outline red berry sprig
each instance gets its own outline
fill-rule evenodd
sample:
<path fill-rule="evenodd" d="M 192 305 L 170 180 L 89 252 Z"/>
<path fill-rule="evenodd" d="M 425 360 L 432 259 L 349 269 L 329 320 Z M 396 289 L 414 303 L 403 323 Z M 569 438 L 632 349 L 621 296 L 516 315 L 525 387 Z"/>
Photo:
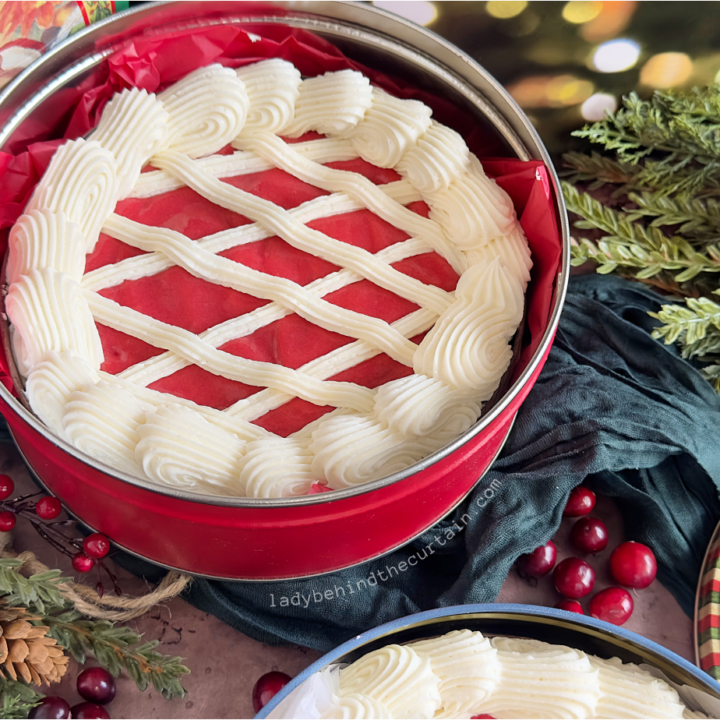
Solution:
<path fill-rule="evenodd" d="M 39 493 L 34 493 L 9 499 L 14 491 L 14 482 L 8 475 L 0 475 L 0 531 L 10 531 L 15 525 L 18 517 L 23 517 L 28 520 L 42 538 L 56 550 L 72 559 L 72 566 L 77 572 L 86 573 L 97 567 L 99 573 L 102 569 L 111 581 L 114 590 L 117 595 L 122 594 L 116 577 L 102 560 L 110 551 L 110 543 L 107 537 L 99 533 L 94 533 L 86 538 L 69 536 L 63 529 L 75 526 L 74 520 L 58 520 L 62 512 L 62 505 L 57 498 Z M 104 587 L 98 576 L 96 590 L 101 597 L 104 592 Z"/>
<path fill-rule="evenodd" d="M 35 508 L 36 513 L 41 519 L 48 520 L 52 520 L 58 517 L 62 510 L 61 502 L 56 498 L 50 496 L 46 496 L 37 501 Z"/>

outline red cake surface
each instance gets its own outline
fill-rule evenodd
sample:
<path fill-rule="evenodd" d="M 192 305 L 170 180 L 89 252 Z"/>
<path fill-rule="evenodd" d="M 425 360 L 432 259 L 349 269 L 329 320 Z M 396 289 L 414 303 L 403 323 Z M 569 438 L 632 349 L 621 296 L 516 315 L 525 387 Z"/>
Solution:
<path fill-rule="evenodd" d="M 198 334 L 221 323 L 253 311 L 269 301 L 197 278 L 175 265 L 156 274 L 100 290 L 101 295 L 158 320 Z M 296 368 L 356 339 L 321 328 L 293 313 L 248 335 L 227 342 L 218 349 L 236 356 Z M 252 222 L 243 216 L 223 209 L 186 187 L 143 199 L 127 199 L 117 204 L 116 213 L 143 224 L 175 230 L 194 240 Z M 256 270 L 293 281 L 304 286 L 341 268 L 291 246 L 275 236 L 222 251 L 221 256 Z M 150 384 L 149 388 L 221 410 L 263 389 L 214 375 L 194 364 Z M 374 253 L 408 239 L 408 235 L 366 209 L 311 221 L 308 226 L 336 239 Z M 326 302 L 392 323 L 420 308 L 414 303 L 363 279 L 324 296 Z M 222 181 L 289 209 L 327 193 L 276 168 L 268 171 L 226 178 Z M 165 351 L 98 322 L 105 358 L 101 369 L 113 375 Z M 259 426 L 286 437 L 334 408 L 295 399 L 255 420 Z M 353 382 L 371 389 L 413 373 L 412 368 L 400 364 L 383 353 L 327 379 Z M 460 279 L 445 259 L 433 251 L 394 263 L 394 269 L 450 292 Z M 87 260 L 87 272 L 144 252 L 104 234 Z M 360 159 L 327 164 L 332 167 L 361 173 L 378 185 L 401 179 L 393 170 L 379 168 Z M 429 210 L 424 202 L 415 202 L 407 207 L 426 217 Z M 418 344 L 421 335 L 411 339 Z"/>

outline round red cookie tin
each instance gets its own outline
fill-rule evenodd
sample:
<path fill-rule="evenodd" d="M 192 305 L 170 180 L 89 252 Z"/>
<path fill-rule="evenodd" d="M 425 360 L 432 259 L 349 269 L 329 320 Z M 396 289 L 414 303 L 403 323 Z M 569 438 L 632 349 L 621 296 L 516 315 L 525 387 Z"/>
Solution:
<path fill-rule="evenodd" d="M 31 412 L 8 376 L 0 386 L 0 408 L 26 461 L 41 483 L 62 501 L 72 514 L 128 551 L 162 565 L 205 576 L 241 580 L 271 580 L 309 576 L 335 571 L 385 554 L 426 530 L 462 501 L 497 456 L 508 435 L 518 409 L 537 378 L 549 352 L 566 291 L 569 266 L 568 224 L 558 182 L 547 152 L 527 118 L 497 82 L 468 57 L 433 33 L 371 6 L 340 2 L 278 3 L 242 3 L 185 2 L 150 4 L 120 14 L 73 36 L 19 76 L 0 94 L 0 157 L 12 158 L 41 136 L 37 127 L 49 117 L 61 119 L 66 137 L 83 135 L 92 125 L 91 113 L 77 113 L 77 97 L 108 84 L 108 64 L 117 73 L 156 72 L 148 57 L 161 58 L 160 64 L 190 62 L 181 42 L 193 52 L 215 52 L 211 63 L 250 43 L 296 50 L 308 31 L 342 51 L 331 56 L 331 70 L 360 63 L 372 81 L 382 84 L 380 72 L 401 78 L 437 98 L 436 117 L 463 134 L 488 171 L 511 196 L 533 252 L 534 266 L 526 298 L 525 331 L 520 333 L 512 374 L 475 426 L 451 444 L 402 472 L 357 487 L 299 497 L 263 499 L 201 495 L 154 485 L 110 468 L 54 436 Z M 6 201 L 0 214 L 14 211 Z"/>

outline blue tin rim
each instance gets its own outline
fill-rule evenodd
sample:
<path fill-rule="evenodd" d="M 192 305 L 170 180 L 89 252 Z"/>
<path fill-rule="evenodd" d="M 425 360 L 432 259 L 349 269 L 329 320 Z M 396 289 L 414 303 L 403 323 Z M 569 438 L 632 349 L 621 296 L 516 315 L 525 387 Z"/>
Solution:
<path fill-rule="evenodd" d="M 554 608 L 532 605 L 493 603 L 460 605 L 436 609 L 402 617 L 367 631 L 347 641 L 324 655 L 291 680 L 256 716 L 257 720 L 265 718 L 292 692 L 301 684 L 312 675 L 360 646 L 380 637 L 424 622 L 449 616 L 488 613 L 507 613 L 529 617 L 539 617 L 573 623 L 585 628 L 593 629 L 640 646 L 659 655 L 697 680 L 720 698 L 720 684 L 709 675 L 691 663 L 665 647 L 636 633 L 594 618 Z"/>

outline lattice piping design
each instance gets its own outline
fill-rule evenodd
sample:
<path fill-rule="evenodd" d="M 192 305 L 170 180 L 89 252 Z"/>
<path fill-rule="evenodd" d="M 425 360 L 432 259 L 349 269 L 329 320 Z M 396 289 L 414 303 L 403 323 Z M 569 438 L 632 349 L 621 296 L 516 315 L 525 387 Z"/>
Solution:
<path fill-rule="evenodd" d="M 486 175 L 459 135 L 432 120 L 423 103 L 390 97 L 357 72 L 343 71 L 303 80 L 292 64 L 270 59 L 237 71 L 217 66 L 199 69 L 157 97 L 138 90 L 123 91 L 110 101 L 89 141 L 70 141 L 56 153 L 28 208 L 11 232 L 7 310 L 12 323 L 16 361 L 25 378 L 30 405 L 52 430 L 83 451 L 115 467 L 159 483 L 214 494 L 271 497 L 306 494 L 315 482 L 341 489 L 406 468 L 456 438 L 476 421 L 483 402 L 493 394 L 511 359 L 509 343 L 521 319 L 531 263 L 528 246 L 508 198 Z M 100 294 L 103 289 L 155 274 L 177 265 L 195 277 L 268 300 L 265 305 L 196 334 L 123 306 Z M 148 198 L 183 186 L 252 222 L 195 240 L 173 230 L 145 225 L 112 212 L 122 197 Z M 355 340 L 296 369 L 240 357 L 219 349 L 227 342 L 247 336 L 292 313 Z M 219 255 L 225 250 L 273 237 L 341 268 L 304 286 L 248 267 Z M 193 364 L 222 377 L 265 388 L 221 411 L 151 389 L 147 386 Z M 410 236 L 373 254 L 307 226 L 310 221 L 366 209 Z M 328 193 L 289 210 L 221 181 L 225 178 L 277 168 Z M 392 323 L 329 303 L 324 297 L 364 278 L 420 307 Z M 102 353 L 95 320 L 165 351 L 113 375 L 101 371 Z M 252 422 L 295 398 L 336 408 L 285 439 Z M 431 251 L 439 254 L 462 276 L 454 293 L 428 285 L 392 267 L 395 263 Z M 328 379 L 382 353 L 415 372 L 374 389 Z M 84 254 L 92 252 L 101 231 L 145 253 L 84 273 Z M 327 167 L 324 163 L 357 159 L 399 171 L 403 179 L 377 186 L 359 173 Z M 329 136 L 290 145 L 279 136 L 299 137 L 310 129 Z M 431 208 L 427 219 L 406 207 L 420 199 Z M 419 346 L 408 339 L 428 331 Z M 217 154 L 232 141 L 234 154 Z M 140 174 L 148 161 L 156 170 Z"/>

